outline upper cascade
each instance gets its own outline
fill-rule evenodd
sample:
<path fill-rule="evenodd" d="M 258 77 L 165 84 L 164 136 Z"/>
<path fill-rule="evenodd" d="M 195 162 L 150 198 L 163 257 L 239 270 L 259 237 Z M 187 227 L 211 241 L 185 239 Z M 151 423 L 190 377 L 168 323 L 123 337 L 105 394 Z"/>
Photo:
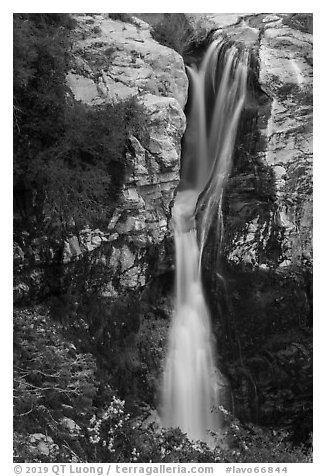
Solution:
<path fill-rule="evenodd" d="M 192 189 L 196 191 L 204 210 L 199 227 L 201 252 L 206 241 L 215 211 L 220 209 L 220 204 L 225 184 L 231 169 L 234 145 L 241 112 L 245 101 L 249 55 L 248 50 L 240 50 L 223 39 L 217 39 L 212 42 L 207 51 L 199 68 L 193 66 L 187 68 L 190 80 L 190 111 L 184 138 L 183 161 L 180 190 Z"/>

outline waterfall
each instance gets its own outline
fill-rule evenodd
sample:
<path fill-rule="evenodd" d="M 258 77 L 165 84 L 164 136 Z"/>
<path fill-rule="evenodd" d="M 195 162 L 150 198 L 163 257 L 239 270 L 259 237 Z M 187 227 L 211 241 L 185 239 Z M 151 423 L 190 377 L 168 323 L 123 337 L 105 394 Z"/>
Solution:
<path fill-rule="evenodd" d="M 190 110 L 184 140 L 183 157 L 180 183 L 172 212 L 176 254 L 176 291 L 175 310 L 169 334 L 168 348 L 162 387 L 162 422 L 165 427 L 178 427 L 192 439 L 205 441 L 210 444 L 212 440 L 211 432 L 218 432 L 220 427 L 219 415 L 211 410 L 219 404 L 219 383 L 209 311 L 205 299 L 201 277 L 201 258 L 210 228 L 217 218 L 217 236 L 222 232 L 222 201 L 223 191 L 231 168 L 234 144 L 241 111 L 245 100 L 248 62 L 248 52 L 242 51 L 220 39 L 213 42 L 209 47 L 198 69 L 194 66 L 188 69 L 190 84 Z"/>

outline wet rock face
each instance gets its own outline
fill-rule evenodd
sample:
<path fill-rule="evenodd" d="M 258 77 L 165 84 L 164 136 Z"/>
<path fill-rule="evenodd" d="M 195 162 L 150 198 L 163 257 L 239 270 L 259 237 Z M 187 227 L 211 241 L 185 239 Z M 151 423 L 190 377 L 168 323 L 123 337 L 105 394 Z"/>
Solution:
<path fill-rule="evenodd" d="M 263 14 L 245 16 L 237 22 L 225 26 L 217 25 L 216 35 L 224 34 L 241 44 L 241 31 L 245 31 L 244 42 L 252 51 L 248 81 L 248 94 L 239 125 L 234 154 L 233 170 L 229 179 L 223 205 L 224 227 L 223 248 L 218 255 L 213 229 L 205 252 L 203 276 L 208 296 L 219 353 L 222 363 L 221 370 L 227 377 L 232 389 L 236 415 L 244 419 L 266 425 L 275 425 L 290 421 L 294 432 L 304 440 L 311 430 L 312 332 L 312 35 L 310 29 L 311 15 Z M 305 355 L 302 359 L 293 348 L 298 343 Z M 283 355 L 292 356 L 283 360 Z M 300 369 L 296 374 L 294 367 Z"/>
<path fill-rule="evenodd" d="M 191 14 L 192 21 L 199 27 L 213 32 L 213 37 L 225 36 L 240 47 L 244 46 L 252 51 L 248 83 L 248 94 L 240 122 L 235 149 L 233 171 L 229 181 L 224 206 L 225 229 L 224 254 L 229 264 L 254 269 L 286 269 L 303 265 L 310 267 L 312 260 L 312 14 L 262 14 L 250 15 L 240 14 Z"/>
<path fill-rule="evenodd" d="M 300 263 L 302 258 L 312 260 L 312 104 L 312 35 L 284 25 L 284 19 L 282 24 L 265 29 L 261 39 L 260 52 L 260 82 L 265 91 L 269 93 L 272 98 L 271 114 L 266 131 L 267 144 L 265 158 L 267 164 L 271 166 L 274 172 L 277 194 L 278 213 L 277 218 L 279 226 L 284 229 L 285 237 L 283 266 Z"/>
<path fill-rule="evenodd" d="M 214 35 L 225 34 L 233 41 L 245 44 L 253 50 L 248 84 L 249 91 L 239 128 L 234 160 L 234 169 L 230 180 L 228 199 L 226 205 L 226 231 L 228 235 L 226 246 L 227 259 L 232 263 L 265 269 L 286 268 L 311 263 L 312 257 L 312 33 L 310 29 L 311 19 L 309 15 L 262 14 L 245 16 L 235 24 L 219 27 Z"/>
<path fill-rule="evenodd" d="M 143 106 L 146 124 L 146 139 L 142 143 L 134 136 L 129 137 L 128 169 L 117 206 L 107 224 L 107 228 L 99 230 L 83 229 L 65 237 L 63 243 L 51 243 L 48 239 L 38 237 L 29 254 L 19 247 L 15 247 L 15 262 L 17 272 L 28 265 L 29 269 L 38 266 L 37 275 L 32 283 L 29 278 L 30 270 L 25 273 L 26 280 L 17 279 L 15 290 L 18 299 L 34 293 L 42 285 L 48 291 L 52 286 L 60 287 L 66 270 L 73 273 L 80 267 L 77 263 L 89 255 L 106 268 L 108 283 L 103 292 L 105 296 L 116 297 L 119 292 L 138 289 L 168 261 L 165 251 L 166 241 L 171 236 L 168 226 L 171 202 L 179 179 L 181 139 L 185 128 L 185 117 L 183 111 L 187 96 L 188 82 L 181 56 L 173 50 L 159 44 L 152 39 L 149 26 L 135 17 L 132 23 L 113 20 L 106 15 L 75 15 L 77 26 L 73 33 L 72 67 L 67 77 L 67 84 L 74 98 L 90 107 L 119 102 L 132 97 Z M 52 274 L 41 267 L 54 264 L 58 268 L 55 274 L 60 276 L 54 281 Z M 150 263 L 156 255 L 155 271 Z M 57 251 L 58 247 L 62 249 L 60 257 Z"/>

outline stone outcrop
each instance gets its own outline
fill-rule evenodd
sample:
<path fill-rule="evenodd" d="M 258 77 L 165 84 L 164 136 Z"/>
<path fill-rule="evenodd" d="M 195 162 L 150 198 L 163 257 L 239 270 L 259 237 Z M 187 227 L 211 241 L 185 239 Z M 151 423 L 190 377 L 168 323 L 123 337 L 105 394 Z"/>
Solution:
<path fill-rule="evenodd" d="M 266 138 L 267 146 L 263 157 L 274 172 L 278 207 L 276 217 L 278 226 L 284 230 L 283 259 L 279 265 L 284 266 L 301 263 L 302 258 L 311 261 L 312 257 L 312 105 L 312 34 L 301 31 L 275 19 L 272 23 L 268 23 L 264 29 L 261 36 L 259 53 L 260 65 L 260 84 L 272 99 L 271 112 L 266 131 Z"/>
<path fill-rule="evenodd" d="M 170 204 L 179 179 L 181 138 L 185 127 L 185 117 L 182 111 L 187 99 L 187 79 L 182 58 L 175 51 L 159 44 L 151 36 L 150 26 L 134 16 L 131 22 L 113 20 L 107 15 L 75 15 L 78 27 L 74 31 L 73 60 L 67 83 L 74 98 L 90 106 L 99 106 L 133 97 L 145 108 L 148 139 L 144 144 L 131 135 L 128 161 L 131 166 L 122 189 L 119 203 L 104 230 L 85 229 L 66 237 L 61 245 L 62 257 L 57 256 L 58 243 L 52 243 L 49 237 L 24 238 L 28 245 L 15 245 L 14 254 L 16 270 L 23 269 L 26 264 L 34 269 L 29 274 L 30 282 L 18 280 L 16 287 L 17 297 L 25 296 L 31 287 L 36 288 L 45 280 L 42 265 L 59 261 L 66 266 L 97 250 L 103 250 L 102 262 L 108 264 L 117 285 L 124 289 L 133 289 L 144 285 L 148 277 L 149 249 L 155 254 L 157 268 L 166 265 L 165 243 L 170 234 L 168 226 Z M 312 256 L 312 35 L 304 16 L 288 14 L 259 14 L 255 15 L 235 14 L 189 14 L 189 18 L 202 29 L 213 30 L 215 36 L 225 35 L 238 44 L 246 44 L 252 51 L 250 90 L 242 117 L 236 146 L 234 169 L 229 184 L 225 229 L 225 254 L 229 263 L 263 269 L 286 269 L 303 263 L 310 265 Z"/>
<path fill-rule="evenodd" d="M 212 233 L 203 257 L 204 267 L 203 274 L 212 313 L 213 327 L 216 333 L 222 372 L 226 375 L 232 389 L 233 410 L 241 419 L 271 426 L 289 421 L 286 408 L 300 408 L 297 419 L 293 424 L 294 432 L 307 438 L 311 430 L 312 406 L 312 273 L 312 49 L 311 14 L 259 14 L 220 19 L 218 14 L 215 18 L 216 22 L 212 28 L 213 15 L 208 17 L 207 28 L 215 30 L 213 36 L 225 35 L 240 46 L 244 43 L 251 51 L 247 97 L 241 117 L 235 146 L 233 170 L 229 179 L 223 202 L 224 234 L 221 251 L 213 267 L 217 236 Z M 293 349 L 298 344 L 305 354 L 302 358 Z M 201 16 L 198 21 L 206 25 Z M 293 371 L 296 364 L 299 371 Z"/>
<path fill-rule="evenodd" d="M 239 45 L 245 44 L 252 52 L 248 97 L 240 123 L 235 155 L 235 164 L 229 187 L 229 201 L 226 213 L 226 225 L 228 236 L 226 246 L 227 259 L 232 263 L 264 269 L 273 268 L 286 268 L 311 263 L 312 257 L 312 35 L 311 16 L 302 14 L 284 14 L 230 15 L 206 14 L 192 17 L 202 26 L 215 30 L 214 37 L 224 35 Z"/>
<path fill-rule="evenodd" d="M 150 27 L 139 19 L 133 17 L 130 22 L 114 20 L 107 15 L 74 15 L 78 25 L 73 32 L 72 66 L 67 78 L 67 84 L 74 98 L 90 107 L 103 106 L 108 103 L 116 103 L 132 97 L 144 107 L 147 137 L 146 143 L 140 143 L 136 137 L 130 136 L 130 145 L 128 155 L 128 171 L 118 204 L 107 224 L 107 229 L 93 230 L 87 228 L 64 238 L 61 263 L 68 266 L 96 250 L 98 258 L 108 267 L 119 291 L 134 289 L 144 285 L 150 275 L 148 252 L 155 255 L 159 267 L 164 261 L 165 240 L 170 234 L 168 223 L 170 213 L 169 209 L 179 178 L 181 138 L 185 128 L 185 117 L 183 111 L 187 97 L 188 82 L 182 58 L 173 50 L 159 44 L 151 38 Z M 19 247 L 15 247 L 15 263 L 18 268 L 24 268 L 24 264 L 37 268 L 35 280 L 18 281 L 15 288 L 16 297 L 23 297 L 46 281 L 42 267 L 58 261 L 58 257 L 54 251 L 58 243 L 51 245 L 45 237 L 36 239 L 35 244 L 29 255 Z M 117 292 L 109 281 L 105 294 L 115 296 Z"/>
<path fill-rule="evenodd" d="M 75 16 L 78 22 L 77 38 L 74 44 L 74 66 L 67 78 L 69 86 L 77 99 L 89 104 L 101 104 L 112 101 L 119 101 L 129 96 L 141 97 L 150 93 L 156 96 L 163 96 L 176 99 L 183 109 L 187 98 L 187 81 L 182 58 L 173 50 L 157 43 L 152 37 L 149 25 L 133 16 L 133 23 L 112 20 L 108 15 Z"/>

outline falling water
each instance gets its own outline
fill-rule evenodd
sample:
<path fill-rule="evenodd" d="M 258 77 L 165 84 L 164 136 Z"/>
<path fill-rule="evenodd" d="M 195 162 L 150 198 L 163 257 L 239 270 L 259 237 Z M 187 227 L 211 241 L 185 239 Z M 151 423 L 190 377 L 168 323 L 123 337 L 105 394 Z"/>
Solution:
<path fill-rule="evenodd" d="M 162 420 L 165 427 L 178 427 L 192 439 L 211 442 L 210 432 L 218 432 L 220 425 L 219 416 L 211 409 L 219 403 L 219 381 L 216 367 L 209 311 L 205 300 L 201 276 L 201 257 L 209 230 L 217 216 L 218 232 L 221 232 L 221 206 L 224 187 L 231 167 L 234 144 L 240 114 L 245 100 L 247 76 L 248 53 L 227 44 L 222 40 L 216 40 L 209 47 L 199 68 L 194 67 L 188 68 L 191 91 L 191 104 L 186 133 L 184 138 L 183 161 L 180 184 L 172 213 L 174 226 L 176 254 L 176 295 L 175 312 L 170 330 L 167 356 L 162 387 Z"/>

